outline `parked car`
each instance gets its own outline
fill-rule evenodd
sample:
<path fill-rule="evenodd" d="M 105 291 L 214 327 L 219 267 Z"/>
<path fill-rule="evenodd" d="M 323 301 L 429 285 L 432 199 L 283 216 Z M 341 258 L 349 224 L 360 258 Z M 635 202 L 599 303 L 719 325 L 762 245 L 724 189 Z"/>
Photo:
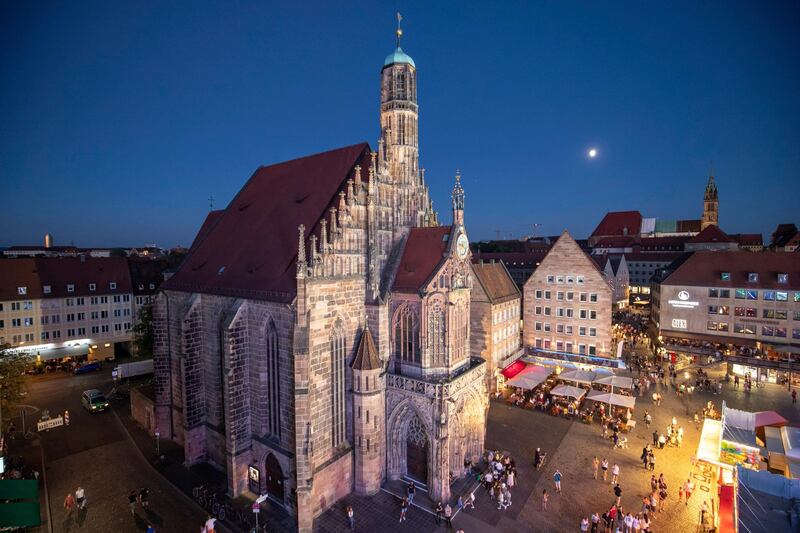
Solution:
<path fill-rule="evenodd" d="M 84 408 L 91 412 L 97 412 L 105 410 L 110 404 L 105 396 L 100 390 L 92 389 L 82 392 L 81 402 Z"/>
<path fill-rule="evenodd" d="M 101 370 L 102 366 L 99 361 L 93 361 L 84 364 L 75 368 L 74 373 L 76 375 Z"/>

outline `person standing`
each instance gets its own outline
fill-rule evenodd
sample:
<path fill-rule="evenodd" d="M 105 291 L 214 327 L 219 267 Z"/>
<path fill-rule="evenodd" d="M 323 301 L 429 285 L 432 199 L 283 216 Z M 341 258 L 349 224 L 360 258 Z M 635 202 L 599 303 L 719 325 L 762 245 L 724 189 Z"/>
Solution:
<path fill-rule="evenodd" d="M 135 512 L 137 500 L 137 495 L 136 491 L 132 489 L 129 493 L 128 497 L 129 501 L 130 510 L 132 515 L 135 515 Z"/>
<path fill-rule="evenodd" d="M 621 500 L 622 490 L 619 484 L 616 484 L 614 488 L 614 494 L 616 498 L 616 505 L 618 508 L 621 504 Z"/>
<path fill-rule="evenodd" d="M 138 497 L 143 509 L 146 510 L 149 508 L 149 489 L 145 487 L 140 489 Z"/>
<path fill-rule="evenodd" d="M 408 499 L 404 497 L 401 503 L 401 512 L 399 522 L 402 522 L 406 520 L 406 515 L 408 507 Z"/>
<path fill-rule="evenodd" d="M 706 523 L 706 518 L 708 514 L 709 510 L 708 500 L 704 500 L 701 506 L 700 523 L 704 527 Z"/>
<path fill-rule="evenodd" d="M 79 486 L 75 492 L 75 497 L 77 505 L 80 510 L 84 510 L 86 503 L 85 492 L 83 488 Z"/>
<path fill-rule="evenodd" d="M 67 513 L 67 516 L 70 516 L 75 506 L 75 500 L 71 492 L 66 495 L 63 506 Z"/>
<path fill-rule="evenodd" d="M 598 513 L 594 512 L 591 516 L 591 533 L 598 533 L 600 517 Z"/>
<path fill-rule="evenodd" d="M 547 511 L 547 507 L 549 498 L 549 496 L 546 489 L 543 489 L 542 498 L 542 507 L 543 511 Z"/>
<path fill-rule="evenodd" d="M 215 527 L 216 519 L 210 515 L 207 515 L 207 521 L 205 522 L 203 531 L 206 533 L 215 533 Z"/>
<path fill-rule="evenodd" d="M 694 488 L 694 485 L 689 478 L 687 481 L 684 485 L 685 503 L 687 506 Z"/>
<path fill-rule="evenodd" d="M 435 510 L 435 514 L 436 518 L 435 519 L 437 527 L 441 522 L 443 514 L 443 505 L 441 501 L 438 501 Z"/>
<path fill-rule="evenodd" d="M 797 403 L 797 394 L 796 390 L 792 390 L 791 395 L 792 399 L 792 403 L 795 404 Z"/>
<path fill-rule="evenodd" d="M 601 463 L 601 468 L 603 472 L 603 481 L 607 481 L 607 476 L 609 465 L 608 459 L 604 457 Z"/>
<path fill-rule="evenodd" d="M 347 506 L 346 512 L 350 526 L 351 531 L 355 531 L 355 525 L 354 512 L 352 506 Z"/>
<path fill-rule="evenodd" d="M 654 448 L 655 447 L 658 445 L 659 435 L 657 430 L 654 430 L 652 434 L 653 444 Z"/>
<path fill-rule="evenodd" d="M 445 505 L 444 511 L 444 515 L 447 526 L 450 528 L 452 527 L 452 518 L 453 512 L 449 502 Z"/>
<path fill-rule="evenodd" d="M 589 521 L 587 517 L 583 517 L 580 524 L 580 531 L 586 533 L 589 529 Z"/>
<path fill-rule="evenodd" d="M 413 503 L 415 492 L 416 487 L 414 482 L 410 481 L 407 488 L 407 493 L 408 503 L 409 507 Z"/>
<path fill-rule="evenodd" d="M 616 463 L 615 463 L 612 468 L 612 479 L 611 483 L 613 484 L 617 484 L 620 472 L 620 468 L 618 464 Z"/>
<path fill-rule="evenodd" d="M 474 491 L 469 493 L 469 495 L 465 504 L 465 511 L 468 505 L 473 511 L 475 508 L 474 501 L 475 503 L 475 496 Z"/>
<path fill-rule="evenodd" d="M 598 471 L 600 462 L 597 456 L 594 456 L 592 463 L 593 473 L 593 477 L 596 481 L 598 478 Z"/>
<path fill-rule="evenodd" d="M 555 485 L 556 493 L 560 494 L 561 492 L 561 487 L 562 473 L 557 469 L 554 474 L 553 478 Z"/>

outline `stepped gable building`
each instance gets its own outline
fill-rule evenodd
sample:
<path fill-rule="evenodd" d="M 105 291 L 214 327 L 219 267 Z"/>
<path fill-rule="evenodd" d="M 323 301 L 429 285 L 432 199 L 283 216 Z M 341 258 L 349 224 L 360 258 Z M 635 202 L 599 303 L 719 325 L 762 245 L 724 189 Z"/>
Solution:
<path fill-rule="evenodd" d="M 381 71 L 381 132 L 376 152 L 363 143 L 258 169 L 226 208 L 209 214 L 181 268 L 164 285 L 154 306 L 156 414 L 159 430 L 183 446 L 187 464 L 209 463 L 227 472 L 229 493 L 265 493 L 296 516 L 299 531 L 312 531 L 314 518 L 349 493 L 374 494 L 385 481 L 409 477 L 426 486 L 433 500 L 450 499 L 450 473 L 461 473 L 464 459 L 477 460 L 482 452 L 488 405 L 484 360 L 474 356 L 470 344 L 470 248 L 464 224 L 464 192 L 456 176 L 452 226 L 439 226 L 418 161 L 418 113 L 415 63 L 399 46 L 396 50 L 386 58 Z"/>
<path fill-rule="evenodd" d="M 613 290 L 608 281 L 597 265 L 565 230 L 524 286 L 523 343 L 526 349 L 548 350 L 584 355 L 614 357 L 611 335 L 611 319 Z"/>

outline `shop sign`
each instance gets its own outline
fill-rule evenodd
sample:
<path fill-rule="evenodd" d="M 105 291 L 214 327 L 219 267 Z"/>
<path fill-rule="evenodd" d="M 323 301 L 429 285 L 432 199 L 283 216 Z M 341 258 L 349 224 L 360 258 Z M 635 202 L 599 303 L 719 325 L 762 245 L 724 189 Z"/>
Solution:
<path fill-rule="evenodd" d="M 680 329 L 687 329 L 688 325 L 686 319 L 683 319 L 673 318 L 671 322 L 673 328 Z"/>
<path fill-rule="evenodd" d="M 248 468 L 248 480 L 249 490 L 254 493 L 259 494 L 261 489 L 260 488 L 260 470 L 256 466 L 250 465 Z"/>
<path fill-rule="evenodd" d="M 689 300 L 689 295 L 687 291 L 681 291 L 679 295 L 677 300 L 673 299 L 667 301 L 671 306 L 676 308 L 693 309 L 699 306 L 701 304 L 697 301 L 693 301 Z"/>
<path fill-rule="evenodd" d="M 64 421 L 63 417 L 59 416 L 60 417 L 53 418 L 46 420 L 38 422 L 37 426 L 37 430 L 40 431 L 48 430 L 52 428 L 58 427 L 64 425 Z"/>

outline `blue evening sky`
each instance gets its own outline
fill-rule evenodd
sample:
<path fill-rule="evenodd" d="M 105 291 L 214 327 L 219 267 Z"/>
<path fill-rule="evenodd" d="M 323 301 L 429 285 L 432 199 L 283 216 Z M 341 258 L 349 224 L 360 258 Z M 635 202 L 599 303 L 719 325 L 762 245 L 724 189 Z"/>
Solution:
<path fill-rule="evenodd" d="M 720 187 L 720 225 L 726 232 L 762 232 L 766 240 L 777 222 L 800 222 L 800 5 L 797 1 L 701 2 L 287 2 L 109 1 L 3 2 L 0 8 L 0 245 L 39 243 L 45 231 L 53 233 L 57 244 L 98 245 L 189 244 L 207 212 L 210 194 L 218 207 L 227 203 L 257 167 L 365 140 L 375 147 L 378 133 L 379 72 L 384 58 L 394 47 L 395 10 L 404 15 L 404 49 L 416 60 L 419 76 L 421 160 L 443 221 L 449 221 L 449 193 L 457 167 L 464 175 L 467 226 L 473 240 L 494 237 L 496 229 L 520 237 L 538 222 L 537 234 L 555 234 L 566 228 L 580 238 L 588 235 L 606 211 L 635 209 L 656 218 L 699 218 L 710 160 Z M 585 155 L 589 147 L 598 147 L 600 156 L 591 162 Z"/>

